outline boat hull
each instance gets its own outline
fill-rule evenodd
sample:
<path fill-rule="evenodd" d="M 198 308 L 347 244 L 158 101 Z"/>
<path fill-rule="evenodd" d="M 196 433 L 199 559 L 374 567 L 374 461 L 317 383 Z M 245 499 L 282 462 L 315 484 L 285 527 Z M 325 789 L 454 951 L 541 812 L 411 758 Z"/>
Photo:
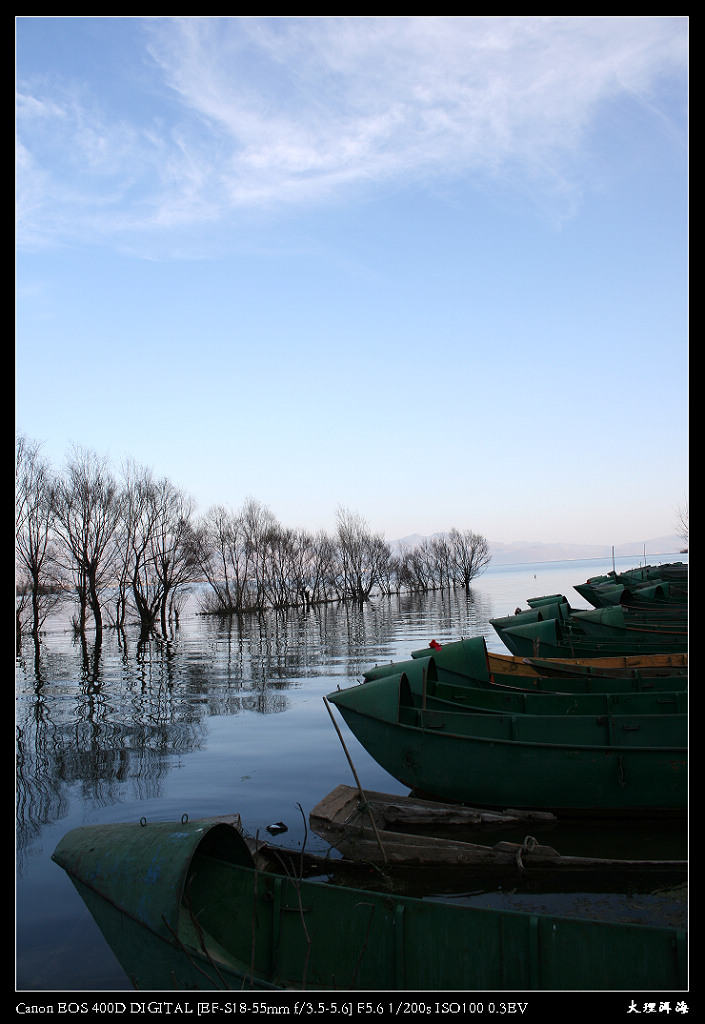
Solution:
<path fill-rule="evenodd" d="M 501 640 L 513 655 L 524 658 L 596 658 L 605 657 L 688 653 L 688 639 L 687 630 L 661 630 L 636 627 L 623 627 L 593 624 L 585 617 L 579 619 L 576 615 L 571 622 L 555 619 L 506 626 L 490 620 Z"/>
<path fill-rule="evenodd" d="M 688 712 L 687 677 L 672 680 L 670 686 L 663 690 L 646 686 L 601 690 L 598 681 L 594 690 L 587 686 L 570 686 L 565 692 L 563 679 L 550 677 L 547 681 L 549 689 L 540 685 L 544 680 L 537 676 L 530 681 L 522 676 L 510 682 L 498 683 L 447 670 L 438 654 L 427 657 L 414 656 L 411 660 L 381 667 L 365 674 L 366 683 L 373 684 L 379 680 L 404 674 L 408 680 L 410 693 L 417 707 L 445 706 L 448 711 L 454 703 L 458 709 L 541 715 L 662 715 L 672 713 L 684 715 Z M 575 677 L 568 677 L 566 684 L 575 683 Z"/>
<path fill-rule="evenodd" d="M 240 863 L 241 857 L 220 826 L 194 822 L 193 826 L 129 825 L 81 828 L 67 834 L 54 852 L 54 860 L 66 870 L 114 950 L 132 984 L 140 990 L 232 989 L 237 990 L 280 988 L 340 990 L 679 990 L 687 988 L 687 935 L 682 930 L 477 908 L 317 883 L 261 872 Z"/>
<path fill-rule="evenodd" d="M 617 717 L 609 716 L 552 716 L 451 713 L 417 709 L 406 676 L 387 677 L 328 695 L 360 743 L 387 772 L 411 790 L 443 800 L 504 809 L 508 807 L 543 809 L 563 815 L 578 813 L 643 814 L 684 813 L 687 803 L 687 715 Z"/>
<path fill-rule="evenodd" d="M 520 822 L 551 826 L 556 820 L 554 815 L 527 812 L 523 819 L 518 810 L 503 814 L 456 804 L 448 804 L 355 789 L 341 784 L 314 807 L 308 816 L 312 831 L 328 842 L 350 861 L 391 865 L 442 865 L 449 871 L 465 866 L 499 870 L 494 876 L 509 880 L 527 877 L 570 876 L 575 879 L 598 874 L 605 884 L 609 878 L 630 879 L 647 876 L 667 884 L 679 884 L 687 879 L 687 860 L 565 855 L 527 835 L 522 843 L 504 839 L 491 845 L 475 841 L 484 831 L 516 825 Z M 428 830 L 428 822 L 435 822 L 437 829 L 444 823 L 442 836 Z"/>
<path fill-rule="evenodd" d="M 365 679 L 369 680 L 403 671 L 411 672 L 414 661 L 425 662 L 432 657 L 435 676 L 439 681 L 497 688 L 505 686 L 521 687 L 539 692 L 586 693 L 615 693 L 670 691 L 688 691 L 688 661 L 686 653 L 644 656 L 573 659 L 539 659 L 488 653 L 484 637 L 474 637 L 413 651 L 408 661 L 378 665 L 365 672 Z"/>

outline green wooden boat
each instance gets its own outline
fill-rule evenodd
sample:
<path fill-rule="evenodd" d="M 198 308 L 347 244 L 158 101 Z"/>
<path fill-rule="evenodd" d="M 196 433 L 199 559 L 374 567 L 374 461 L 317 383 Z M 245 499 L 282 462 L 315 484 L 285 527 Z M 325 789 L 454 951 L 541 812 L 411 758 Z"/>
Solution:
<path fill-rule="evenodd" d="M 554 619 L 573 624 L 585 624 L 587 629 L 594 632 L 598 625 L 601 631 L 604 626 L 625 628 L 629 626 L 645 630 L 661 631 L 666 630 L 687 630 L 688 615 L 686 605 L 647 605 L 631 607 L 615 602 L 603 608 L 574 609 L 564 597 L 559 599 L 530 599 L 528 608 L 523 610 L 518 609 L 511 615 L 490 619 L 497 629 Z"/>
<path fill-rule="evenodd" d="M 411 694 L 417 707 L 485 712 L 544 715 L 660 715 L 673 713 L 683 715 L 688 714 L 688 694 L 685 688 L 678 690 L 635 690 L 575 692 L 559 692 L 478 681 L 475 686 L 471 677 L 449 678 L 439 672 L 434 655 L 389 665 L 383 670 L 374 673 L 374 679 L 405 672 L 408 680 Z"/>
<path fill-rule="evenodd" d="M 620 572 L 615 571 L 590 578 L 583 584 L 574 585 L 574 589 L 591 604 L 597 607 L 603 607 L 618 603 L 636 606 L 647 604 L 667 604 L 684 605 L 688 599 L 688 564 L 679 562 L 655 566 L 646 566 Z"/>
<path fill-rule="evenodd" d="M 220 819 L 178 823 L 87 826 L 70 831 L 60 842 L 52 857 L 69 875 L 135 988 L 142 990 L 232 990 L 240 992 L 269 989 L 498 991 L 503 990 L 687 990 L 687 933 L 683 930 L 489 909 L 336 886 L 256 870 L 240 832 Z"/>
<path fill-rule="evenodd" d="M 592 677 L 608 677 L 618 679 L 648 679 L 678 677 L 687 678 L 688 664 L 687 652 L 586 657 L 539 658 L 501 654 L 489 651 L 483 635 L 443 644 L 431 641 L 427 648 L 410 652 L 412 658 L 425 657 L 432 653 L 445 670 L 498 682 L 513 677 L 533 678 L 550 675 Z"/>
<path fill-rule="evenodd" d="M 507 617 L 490 619 L 490 623 L 511 653 L 517 656 L 553 658 L 570 657 L 599 657 L 619 655 L 686 653 L 688 648 L 688 630 L 686 617 L 663 619 L 619 606 L 580 612 L 566 612 L 564 607 L 553 617 L 546 615 L 530 619 L 526 616 Z"/>
<path fill-rule="evenodd" d="M 531 599 L 527 609 L 517 609 L 513 614 L 490 619 L 491 623 L 495 624 L 495 629 L 510 627 L 555 619 L 564 620 L 568 619 L 580 610 L 573 608 L 564 596 L 552 594 L 551 598 Z"/>
<path fill-rule="evenodd" d="M 539 677 L 552 676 L 564 676 L 568 674 L 580 674 L 583 678 L 598 679 L 639 680 L 642 684 L 641 689 L 654 688 L 665 689 L 681 685 L 687 689 L 688 667 L 688 655 L 684 652 L 677 654 L 613 657 L 603 657 L 592 659 L 576 659 L 572 670 L 569 662 L 553 659 L 525 658 L 520 660 L 526 663 Z"/>
<path fill-rule="evenodd" d="M 599 574 L 588 578 L 588 583 L 600 583 L 606 581 L 626 582 L 630 583 L 660 580 L 679 582 L 688 585 L 688 563 L 679 562 L 650 565 L 646 565 L 618 571 L 614 570 L 604 574 Z"/>
<path fill-rule="evenodd" d="M 684 814 L 687 801 L 687 715 L 675 713 L 659 715 L 585 715 L 493 714 L 420 708 L 406 672 L 375 679 L 329 695 L 328 700 L 335 705 L 360 743 L 389 774 L 414 791 L 439 799 L 489 807 L 545 809 L 560 815 L 587 814 Z"/>
<path fill-rule="evenodd" d="M 474 867 L 479 869 L 474 881 L 509 886 L 532 875 L 535 881 L 552 879 L 560 889 L 569 884 L 578 893 L 582 882 L 590 886 L 590 876 L 599 876 L 601 891 L 633 891 L 641 886 L 639 879 L 649 878 L 651 890 L 684 884 L 687 880 L 687 860 L 636 857 L 564 854 L 528 835 L 520 843 L 503 838 L 493 843 L 482 842 L 483 831 L 518 824 L 520 812 L 515 808 L 505 813 L 388 794 L 339 785 L 311 810 L 308 823 L 314 832 L 342 854 L 345 859 L 337 864 L 377 864 L 398 867 L 443 866 L 445 881 L 453 874 L 459 879 L 458 869 Z M 527 811 L 523 824 L 541 828 L 557 821 L 553 815 Z"/>
<path fill-rule="evenodd" d="M 688 598 L 687 586 L 666 581 L 649 581 L 630 584 L 610 582 L 575 585 L 576 591 L 595 607 L 608 607 L 618 604 L 637 609 L 650 607 L 655 608 L 674 606 L 680 608 L 687 604 Z"/>
<path fill-rule="evenodd" d="M 687 654 L 654 655 L 650 656 L 585 659 L 537 659 L 495 654 L 488 651 L 484 637 L 480 636 L 440 645 L 434 641 L 426 648 L 411 652 L 411 660 L 425 661 L 431 655 L 436 680 L 440 682 L 494 689 L 510 688 L 536 692 L 587 693 L 591 692 L 610 693 L 673 691 L 688 691 Z M 367 670 L 363 678 L 370 680 L 386 675 L 412 671 L 407 661 L 379 665 Z"/>

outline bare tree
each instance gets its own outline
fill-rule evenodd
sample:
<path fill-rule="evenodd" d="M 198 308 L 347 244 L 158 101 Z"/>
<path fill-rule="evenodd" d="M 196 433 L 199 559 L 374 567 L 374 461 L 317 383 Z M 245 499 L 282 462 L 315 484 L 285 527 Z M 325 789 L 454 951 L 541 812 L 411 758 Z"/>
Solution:
<path fill-rule="evenodd" d="M 196 536 L 192 526 L 193 501 L 165 478 L 155 481 L 150 470 L 131 464 L 127 467 L 123 513 L 123 542 L 127 544 L 126 573 L 139 619 L 142 639 L 146 639 L 155 629 L 158 621 L 165 636 L 173 601 L 179 589 L 195 578 L 198 567 Z"/>
<path fill-rule="evenodd" d="M 152 550 L 156 575 L 161 589 L 160 622 L 163 637 L 167 635 L 168 623 L 176 607 L 179 592 L 197 577 L 197 568 L 192 521 L 194 502 L 184 491 L 163 478 L 156 486 L 156 497 L 160 512 L 156 519 Z"/>
<path fill-rule="evenodd" d="M 415 582 L 412 564 L 413 551 L 407 541 L 403 541 L 396 546 L 395 560 L 396 574 L 399 589 L 404 590 L 415 590 Z"/>
<path fill-rule="evenodd" d="M 123 628 L 129 608 L 134 605 L 144 639 L 159 625 L 164 636 L 188 583 L 205 577 L 211 588 L 203 609 L 228 614 L 337 600 L 368 601 L 375 587 L 387 594 L 399 589 L 426 590 L 469 583 L 490 562 L 486 540 L 470 531 L 456 531 L 424 540 L 412 549 L 402 546 L 394 557 L 382 534 L 373 534 L 361 515 L 339 506 L 335 535 L 283 528 L 269 509 L 250 496 L 236 514 L 221 506 L 213 507 L 197 525 L 193 520 L 193 501 L 166 478 L 155 480 L 151 470 L 128 461 L 120 487 L 105 460 L 92 452 L 75 448 L 62 477 L 54 479 L 37 446 L 20 436 L 17 443 L 16 532 L 16 561 L 18 636 L 31 603 L 32 630 L 36 634 L 60 589 L 61 571 L 71 579 L 79 610 L 77 626 L 83 638 L 89 610 L 93 616 L 98 641 L 102 636 L 105 595 L 109 586 L 114 595 L 106 609 L 117 628 Z M 687 504 L 684 519 L 687 538 Z"/>
<path fill-rule="evenodd" d="M 676 529 L 678 534 L 684 542 L 687 549 L 689 538 L 689 528 L 688 501 L 686 497 L 683 504 L 678 506 L 677 510 Z"/>
<path fill-rule="evenodd" d="M 266 580 L 266 595 L 268 604 L 275 608 L 283 608 L 310 604 L 320 574 L 314 566 L 315 550 L 314 538 L 304 530 L 288 528 L 276 524 L 263 536 L 264 550 L 263 566 Z"/>
<path fill-rule="evenodd" d="M 284 609 L 297 601 L 295 577 L 294 531 L 276 524 L 272 526 L 261 538 L 263 586 L 266 603 L 276 609 Z"/>
<path fill-rule="evenodd" d="M 454 528 L 448 533 L 448 539 L 452 555 L 452 572 L 454 584 L 469 588 L 470 582 L 486 568 L 491 558 L 486 538 L 469 530 L 461 531 Z"/>
<path fill-rule="evenodd" d="M 68 460 L 64 476 L 59 478 L 54 489 L 53 502 L 54 526 L 67 560 L 65 565 L 73 572 L 75 589 L 79 604 L 79 629 L 83 633 L 86 623 L 86 611 L 89 606 L 93 616 L 97 642 L 102 638 L 103 624 L 101 602 L 103 589 L 110 580 L 113 569 L 111 562 L 112 545 L 122 506 L 121 492 L 106 460 L 92 452 L 76 448 Z"/>
<path fill-rule="evenodd" d="M 310 580 L 311 603 L 318 604 L 332 600 L 335 594 L 334 583 L 336 573 L 337 547 L 334 539 L 322 529 L 312 540 Z"/>
<path fill-rule="evenodd" d="M 201 520 L 194 531 L 195 555 L 201 571 L 211 588 L 209 595 L 204 602 L 204 610 L 227 615 L 265 607 L 274 585 L 268 560 L 278 545 L 277 536 L 281 528 L 271 512 L 253 498 L 248 498 L 239 512 L 233 512 L 220 505 L 212 507 Z"/>
<path fill-rule="evenodd" d="M 373 549 L 376 565 L 376 573 L 377 583 L 382 594 L 390 595 L 396 588 L 396 576 L 397 564 L 390 547 L 380 535 L 374 538 Z"/>
<path fill-rule="evenodd" d="M 356 513 L 340 506 L 337 513 L 338 573 L 338 589 L 343 600 L 349 599 L 362 603 L 368 600 L 375 585 L 379 583 L 384 568 L 391 556 L 390 548 L 381 535 L 371 534 L 365 520 Z"/>
<path fill-rule="evenodd" d="M 152 558 L 151 544 L 159 513 L 151 470 L 130 463 L 126 470 L 125 495 L 123 510 L 124 541 L 127 545 L 125 556 L 127 577 L 132 597 L 139 619 L 142 640 L 148 638 L 154 627 L 159 615 L 162 595 L 158 585 L 157 574 Z"/>
<path fill-rule="evenodd" d="M 240 521 L 242 533 L 242 556 L 246 564 L 251 570 L 248 586 L 248 607 L 260 609 L 267 605 L 267 567 L 266 562 L 267 540 L 278 526 L 276 518 L 268 508 L 250 496 L 245 502 L 240 514 Z"/>
<path fill-rule="evenodd" d="M 436 575 L 438 580 L 438 584 L 441 589 L 449 588 L 452 582 L 453 556 L 451 545 L 448 538 L 444 533 L 435 537 L 431 541 L 431 546 L 432 558 L 436 568 Z"/>
<path fill-rule="evenodd" d="M 129 603 L 130 588 L 129 561 L 130 542 L 125 513 L 126 491 L 122 492 L 123 510 L 116 528 L 114 544 L 113 571 L 112 604 L 106 604 L 106 612 L 111 623 L 118 631 L 124 631 Z"/>
<path fill-rule="evenodd" d="M 201 572 L 211 589 L 204 601 L 204 610 L 224 614 L 231 614 L 242 607 L 242 592 L 238 554 L 238 521 L 236 516 L 222 505 L 212 506 L 197 525 L 194 534 L 194 552 Z"/>
<path fill-rule="evenodd" d="M 424 591 L 435 590 L 439 582 L 439 570 L 437 558 L 438 552 L 433 540 L 425 537 L 416 547 L 413 552 L 412 563 L 420 589 Z"/>
<path fill-rule="evenodd" d="M 291 569 L 290 567 L 293 594 L 297 603 L 305 606 L 311 603 L 315 585 L 318 578 L 318 572 L 315 565 L 316 549 L 315 538 L 304 529 L 298 529 L 291 532 Z"/>
<path fill-rule="evenodd" d="M 49 463 L 40 456 L 40 446 L 21 434 L 16 441 L 16 535 L 16 606 L 17 644 L 20 645 L 24 614 L 28 612 L 30 633 L 37 638 L 45 620 L 61 599 L 61 582 L 51 530 L 51 514 L 53 481 Z"/>

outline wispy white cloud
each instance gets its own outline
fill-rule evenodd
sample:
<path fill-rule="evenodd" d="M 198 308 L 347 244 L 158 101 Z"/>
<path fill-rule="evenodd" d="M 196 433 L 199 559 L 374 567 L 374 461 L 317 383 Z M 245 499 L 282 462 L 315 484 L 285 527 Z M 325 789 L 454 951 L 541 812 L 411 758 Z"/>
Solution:
<path fill-rule="evenodd" d="M 135 58 L 150 58 L 153 73 L 138 109 L 119 108 L 98 82 L 27 82 L 18 67 L 18 207 L 20 240 L 135 238 L 142 233 L 217 225 L 244 212 L 350 196 L 357 188 L 475 176 L 479 184 L 498 183 L 570 207 L 586 183 L 585 164 L 595 158 L 587 147 L 605 104 L 626 97 L 643 105 L 659 131 L 674 130 L 672 116 L 683 117 L 658 91 L 664 82 L 675 84 L 677 101 L 683 103 L 688 23 L 681 17 L 421 17 L 147 18 L 139 22 Z"/>

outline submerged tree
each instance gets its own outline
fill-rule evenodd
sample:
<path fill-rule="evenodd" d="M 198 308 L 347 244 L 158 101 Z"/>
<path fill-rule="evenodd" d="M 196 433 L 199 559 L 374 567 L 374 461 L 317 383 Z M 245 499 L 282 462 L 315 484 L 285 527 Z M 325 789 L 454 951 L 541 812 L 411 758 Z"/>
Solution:
<path fill-rule="evenodd" d="M 489 563 L 491 558 L 489 551 L 488 543 L 484 537 L 469 530 L 461 531 L 454 528 L 448 533 L 448 540 L 450 548 L 450 569 L 454 583 L 468 589 L 471 581 L 483 571 Z"/>
<path fill-rule="evenodd" d="M 337 552 L 335 540 L 324 530 L 320 530 L 312 539 L 309 578 L 310 604 L 318 604 L 332 600 L 335 595 L 335 581 Z"/>
<path fill-rule="evenodd" d="M 281 609 L 310 603 L 315 574 L 312 570 L 314 543 L 313 537 L 303 530 L 296 530 L 275 524 L 263 536 L 263 562 L 266 601 L 271 607 Z"/>
<path fill-rule="evenodd" d="M 686 545 L 686 552 L 689 540 L 689 527 L 688 504 L 688 499 L 685 498 L 684 503 L 678 506 L 677 510 L 676 529 L 678 534 Z"/>
<path fill-rule="evenodd" d="M 279 528 L 278 520 L 267 506 L 250 496 L 245 502 L 240 513 L 240 523 L 242 538 L 242 555 L 244 563 L 247 567 L 249 577 L 245 595 L 248 606 L 254 609 L 261 609 L 268 605 L 267 593 L 268 577 L 267 554 L 268 541 Z"/>
<path fill-rule="evenodd" d="M 224 506 L 218 505 L 211 507 L 196 527 L 194 535 L 194 553 L 201 572 L 210 587 L 209 595 L 205 600 L 204 607 L 206 611 L 227 615 L 237 611 L 241 606 L 241 589 L 237 553 L 237 518 Z"/>
<path fill-rule="evenodd" d="M 447 535 L 442 534 L 432 538 L 430 556 L 435 568 L 435 572 L 438 580 L 438 584 L 441 589 L 448 588 L 452 585 L 453 577 L 453 550 L 451 541 Z"/>
<path fill-rule="evenodd" d="M 337 514 L 337 584 L 340 597 L 344 600 L 352 600 L 362 603 L 368 600 L 375 585 L 378 584 L 391 558 L 391 551 L 381 534 L 371 534 L 363 517 L 345 508 L 339 507 Z"/>
<path fill-rule="evenodd" d="M 194 502 L 184 491 L 164 478 L 156 485 L 161 513 L 157 519 L 153 545 L 153 555 L 156 574 L 161 587 L 162 597 L 160 608 L 160 620 L 162 635 L 166 636 L 168 622 L 172 619 L 180 590 L 197 578 L 192 521 Z"/>
<path fill-rule="evenodd" d="M 272 513 L 253 498 L 248 498 L 241 509 L 235 512 L 219 504 L 209 509 L 194 531 L 194 555 L 202 574 L 210 585 L 209 597 L 205 601 L 205 610 L 224 615 L 240 613 L 265 607 L 268 593 L 272 592 L 272 582 L 267 560 L 267 548 L 271 549 L 276 540 L 277 531 L 281 529 Z"/>
<path fill-rule="evenodd" d="M 178 590 L 196 578 L 198 567 L 195 538 L 192 524 L 193 502 L 184 492 L 166 479 L 154 480 L 150 470 L 141 468 L 132 463 L 126 467 L 122 525 L 122 536 L 126 549 L 124 571 L 139 619 L 142 639 L 146 639 L 154 630 L 158 621 L 164 636 Z"/>
<path fill-rule="evenodd" d="M 16 440 L 16 522 L 16 611 L 17 645 L 21 642 L 23 619 L 27 615 L 31 634 L 37 638 L 45 620 L 61 599 L 61 579 L 51 527 L 53 480 L 49 464 L 40 454 L 40 446 L 21 434 Z"/>
<path fill-rule="evenodd" d="M 150 469 L 127 462 L 121 483 L 115 479 L 106 460 L 89 451 L 74 450 L 61 477 L 55 479 L 35 446 L 20 436 L 17 451 L 16 528 L 16 578 L 19 637 L 23 620 L 31 620 L 35 635 L 68 578 L 78 603 L 77 628 L 83 638 L 89 612 L 93 614 L 97 641 L 102 636 L 104 612 L 118 629 L 124 628 L 129 611 L 136 611 L 142 639 L 159 629 L 165 636 L 188 584 L 203 579 L 210 585 L 202 610 L 224 615 L 308 605 L 337 600 L 365 603 L 376 590 L 382 594 L 462 585 L 466 586 L 490 562 L 486 540 L 477 534 L 455 530 L 424 539 L 413 548 L 402 544 L 394 555 L 382 534 L 372 532 L 361 515 L 339 506 L 335 534 L 283 527 L 268 508 L 250 496 L 237 513 L 216 505 L 199 522 L 193 522 L 194 501 L 166 478 L 156 479 Z"/>
<path fill-rule="evenodd" d="M 399 588 L 411 591 L 427 592 L 433 590 L 461 586 L 469 589 L 470 582 L 486 568 L 490 561 L 488 544 L 484 537 L 469 530 L 461 531 L 453 527 L 449 532 L 422 539 L 412 547 L 407 544 L 400 545 L 396 559 Z"/>
<path fill-rule="evenodd" d="M 53 492 L 53 523 L 63 551 L 66 569 L 73 574 L 75 591 L 79 605 L 79 632 L 84 633 L 87 608 L 90 607 L 93 616 L 97 641 L 101 640 L 103 628 L 102 605 L 102 592 L 113 576 L 113 543 L 122 508 L 122 494 L 106 460 L 92 452 L 75 449 L 67 464 L 64 476 L 58 479 Z"/>

